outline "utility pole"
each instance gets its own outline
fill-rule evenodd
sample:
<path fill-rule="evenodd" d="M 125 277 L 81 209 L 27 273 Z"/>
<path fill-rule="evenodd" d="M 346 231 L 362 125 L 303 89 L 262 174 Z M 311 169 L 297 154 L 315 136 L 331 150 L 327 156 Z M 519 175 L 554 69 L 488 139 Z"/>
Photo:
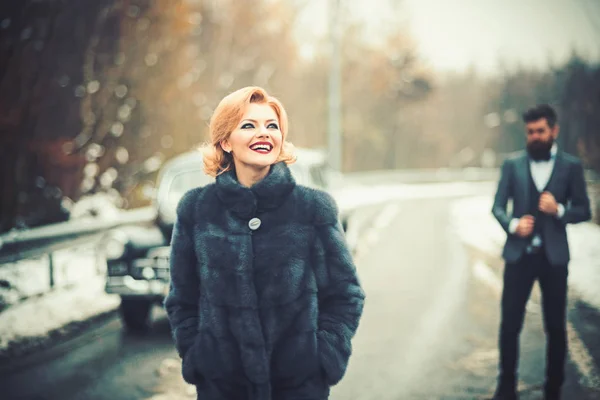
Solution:
<path fill-rule="evenodd" d="M 330 166 L 337 171 L 342 171 L 342 152 L 341 117 L 341 66 L 340 43 L 341 39 L 340 0 L 329 0 L 329 30 L 330 52 L 329 90 L 328 103 L 328 149 Z"/>

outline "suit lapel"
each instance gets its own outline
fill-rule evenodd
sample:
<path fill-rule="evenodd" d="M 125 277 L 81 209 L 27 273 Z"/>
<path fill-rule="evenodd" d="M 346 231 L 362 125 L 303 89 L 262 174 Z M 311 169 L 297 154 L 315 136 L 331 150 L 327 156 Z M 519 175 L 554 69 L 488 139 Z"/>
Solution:
<path fill-rule="evenodd" d="M 530 168 L 529 159 L 526 153 L 517 161 L 518 163 L 516 170 L 518 175 L 518 180 L 520 189 L 524 196 L 524 201 L 523 203 L 525 207 L 528 207 L 529 202 L 530 190 L 529 178 L 530 174 Z"/>
<path fill-rule="evenodd" d="M 556 155 L 554 164 L 552 172 L 550 178 L 546 187 L 549 192 L 554 194 L 556 192 L 555 188 L 559 177 L 559 173 L 562 169 L 563 158 L 561 153 L 559 150 Z"/>

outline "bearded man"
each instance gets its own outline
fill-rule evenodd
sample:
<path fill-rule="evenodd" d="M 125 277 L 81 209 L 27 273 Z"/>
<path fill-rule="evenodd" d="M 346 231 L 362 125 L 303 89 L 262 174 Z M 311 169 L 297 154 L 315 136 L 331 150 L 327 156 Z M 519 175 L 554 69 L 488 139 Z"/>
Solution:
<path fill-rule="evenodd" d="M 568 264 L 570 257 L 566 229 L 567 224 L 590 220 L 591 214 L 582 164 L 578 159 L 559 150 L 556 141 L 559 131 L 556 112 L 548 105 L 542 104 L 527 110 L 524 115 L 527 149 L 507 158 L 503 165 L 492 212 L 508 235 L 502 254 L 505 261 L 504 284 L 501 302 L 501 320 L 499 336 L 499 349 L 500 355 L 498 385 L 493 399 L 517 399 L 519 337 L 523 323 L 526 306 L 534 282 L 538 279 L 542 294 L 543 318 L 547 339 L 545 399 L 559 399 L 564 377 L 566 350 L 566 309 Z M 512 199 L 512 212 L 507 211 L 508 199 Z"/>

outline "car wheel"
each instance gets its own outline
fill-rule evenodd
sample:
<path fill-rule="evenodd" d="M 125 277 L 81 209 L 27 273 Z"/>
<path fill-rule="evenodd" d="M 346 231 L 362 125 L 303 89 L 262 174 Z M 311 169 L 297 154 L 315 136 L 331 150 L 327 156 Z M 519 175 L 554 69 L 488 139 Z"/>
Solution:
<path fill-rule="evenodd" d="M 149 329 L 151 318 L 151 309 L 153 304 L 151 300 L 138 298 L 133 298 L 121 297 L 120 314 L 122 320 L 129 331 L 136 332 L 143 332 Z"/>

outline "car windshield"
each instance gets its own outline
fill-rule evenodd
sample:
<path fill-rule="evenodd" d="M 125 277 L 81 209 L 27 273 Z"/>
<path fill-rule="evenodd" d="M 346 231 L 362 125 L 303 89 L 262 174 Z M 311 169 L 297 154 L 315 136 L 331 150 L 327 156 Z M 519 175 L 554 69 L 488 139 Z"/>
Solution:
<path fill-rule="evenodd" d="M 339 174 L 325 163 L 305 164 L 298 162 L 290 165 L 290 169 L 294 178 L 298 184 L 314 187 L 321 189 L 327 190 L 339 185 Z"/>
<path fill-rule="evenodd" d="M 298 163 L 294 163 L 294 164 L 289 165 L 290 170 L 296 182 L 297 183 L 303 185 L 308 185 L 310 177 L 309 178 L 306 174 L 305 167 Z"/>
<path fill-rule="evenodd" d="M 188 190 L 211 183 L 213 179 L 205 174 L 202 170 L 196 169 L 191 170 L 185 170 L 172 175 L 170 180 L 163 182 L 168 185 L 165 199 L 161 203 L 161 208 L 164 208 L 170 212 L 174 213 L 178 203 L 182 197 Z"/>

